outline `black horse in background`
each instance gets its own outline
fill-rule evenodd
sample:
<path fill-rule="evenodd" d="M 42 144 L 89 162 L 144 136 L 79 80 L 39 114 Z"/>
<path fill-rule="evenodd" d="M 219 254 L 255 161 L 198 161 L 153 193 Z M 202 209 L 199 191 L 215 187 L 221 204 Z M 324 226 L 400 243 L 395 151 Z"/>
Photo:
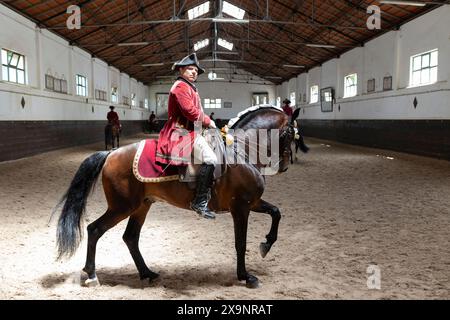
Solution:
<path fill-rule="evenodd" d="M 294 127 L 295 131 L 295 137 L 293 141 L 293 142 L 295 146 L 295 157 L 297 161 L 297 153 L 299 149 L 304 153 L 306 153 L 309 151 L 309 147 L 305 144 L 303 136 L 299 129 L 298 123 L 297 120 L 294 120 L 298 117 L 300 110 L 301 109 L 296 109 L 293 114 L 292 118 L 291 119 L 291 125 Z M 291 150 L 291 164 L 293 164 L 293 153 Z"/>
<path fill-rule="evenodd" d="M 107 124 L 105 127 L 104 131 L 105 135 L 105 150 L 108 150 L 108 145 L 111 145 L 112 149 L 118 148 L 120 147 L 119 143 L 120 137 L 120 131 L 121 131 L 119 126 L 112 124 Z M 116 140 L 117 142 L 117 148 L 115 145 Z"/>

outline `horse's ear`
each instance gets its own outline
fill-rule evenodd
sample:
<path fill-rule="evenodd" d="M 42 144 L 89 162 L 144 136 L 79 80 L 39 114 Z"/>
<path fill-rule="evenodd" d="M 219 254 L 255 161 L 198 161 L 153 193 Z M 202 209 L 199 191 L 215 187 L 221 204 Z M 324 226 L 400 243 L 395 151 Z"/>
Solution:
<path fill-rule="evenodd" d="M 292 117 L 291 118 L 291 124 L 294 123 L 294 119 L 295 121 L 298 116 L 299 116 L 300 110 L 300 108 L 297 108 L 293 113 Z"/>

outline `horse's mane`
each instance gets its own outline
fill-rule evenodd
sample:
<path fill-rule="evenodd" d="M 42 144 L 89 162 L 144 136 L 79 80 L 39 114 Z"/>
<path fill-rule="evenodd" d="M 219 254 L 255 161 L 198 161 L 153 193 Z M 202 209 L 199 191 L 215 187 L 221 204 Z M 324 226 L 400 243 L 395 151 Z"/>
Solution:
<path fill-rule="evenodd" d="M 230 119 L 228 123 L 228 127 L 231 128 L 235 128 L 239 125 L 245 121 L 246 122 L 250 121 L 250 118 L 252 118 L 261 111 L 264 111 L 270 109 L 274 109 L 283 113 L 285 113 L 284 112 L 281 108 L 274 105 L 257 105 L 248 108 L 238 113 L 237 117 Z"/>

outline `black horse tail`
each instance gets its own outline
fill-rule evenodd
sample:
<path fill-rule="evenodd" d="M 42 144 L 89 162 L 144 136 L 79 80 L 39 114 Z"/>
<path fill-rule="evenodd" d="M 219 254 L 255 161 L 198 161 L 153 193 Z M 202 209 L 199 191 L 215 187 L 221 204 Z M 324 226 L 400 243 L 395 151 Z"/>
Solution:
<path fill-rule="evenodd" d="M 309 150 L 309 148 L 305 143 L 302 135 L 299 132 L 299 136 L 300 136 L 298 140 L 297 141 L 297 148 L 299 148 L 303 153 L 307 153 Z"/>
<path fill-rule="evenodd" d="M 65 256 L 70 257 L 74 254 L 82 238 L 81 223 L 81 218 L 85 211 L 87 199 L 94 187 L 97 179 L 110 152 L 108 151 L 102 151 L 94 154 L 83 161 L 75 175 L 68 189 L 57 205 L 55 210 L 63 205 L 62 211 L 58 221 L 57 230 L 57 249 L 58 253 L 57 260 Z"/>
<path fill-rule="evenodd" d="M 299 146 L 300 150 L 304 153 L 307 153 L 309 151 L 309 147 L 304 143 L 303 138 L 299 144 Z"/>

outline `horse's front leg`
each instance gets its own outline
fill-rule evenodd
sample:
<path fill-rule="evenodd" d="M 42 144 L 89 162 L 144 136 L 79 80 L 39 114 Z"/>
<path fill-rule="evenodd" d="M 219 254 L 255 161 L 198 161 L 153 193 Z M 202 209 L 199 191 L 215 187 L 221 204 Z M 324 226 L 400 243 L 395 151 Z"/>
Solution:
<path fill-rule="evenodd" d="M 269 232 L 266 236 L 267 241 L 260 244 L 260 252 L 262 257 L 264 258 L 270 250 L 272 246 L 276 241 L 277 239 L 279 222 L 281 218 L 280 210 L 275 206 L 261 199 L 250 209 L 253 211 L 263 213 L 270 214 L 272 221 L 271 227 Z"/>
<path fill-rule="evenodd" d="M 237 254 L 237 272 L 238 280 L 245 280 L 247 288 L 255 288 L 259 287 L 259 280 L 254 276 L 250 274 L 246 271 L 245 258 L 246 249 L 247 231 L 248 223 L 249 209 L 247 201 L 243 202 L 235 203 L 231 209 L 231 211 L 234 223 L 235 239 L 235 246 Z"/>

